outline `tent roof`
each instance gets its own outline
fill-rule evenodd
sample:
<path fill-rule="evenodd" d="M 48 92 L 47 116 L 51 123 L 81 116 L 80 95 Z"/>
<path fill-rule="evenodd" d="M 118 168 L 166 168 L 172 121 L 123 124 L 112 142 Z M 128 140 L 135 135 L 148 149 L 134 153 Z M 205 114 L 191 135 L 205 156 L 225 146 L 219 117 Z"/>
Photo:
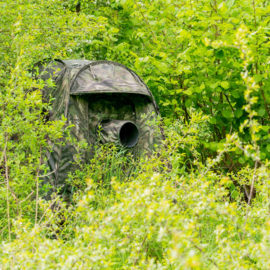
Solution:
<path fill-rule="evenodd" d="M 62 60 L 62 61 L 65 65 L 66 67 L 71 68 L 81 68 L 90 63 L 94 61 L 84 60 Z"/>
<path fill-rule="evenodd" d="M 69 73 L 62 72 L 62 76 L 67 76 L 67 80 L 70 80 L 69 87 L 69 93 L 73 95 L 112 93 L 123 93 L 144 95 L 150 98 L 150 100 L 155 102 L 152 93 L 139 76 L 133 71 L 121 64 L 115 62 L 104 60 L 97 61 L 81 60 L 65 60 L 55 59 L 56 60 L 46 59 L 36 64 L 40 69 L 39 74 L 46 69 L 46 72 L 42 75 L 42 79 L 47 80 L 50 76 L 59 74 L 59 71 L 55 73 L 57 69 L 63 70 L 70 69 Z M 43 65 L 47 62 L 47 66 Z"/>
<path fill-rule="evenodd" d="M 148 96 L 153 101 L 153 97 L 149 89 L 136 73 L 124 66 L 118 63 L 113 62 L 104 60 L 100 61 L 76 60 L 66 60 L 63 61 L 68 68 L 80 69 L 73 77 L 71 84 L 71 89 L 70 93 L 74 95 L 90 94 L 101 93 L 129 93 L 140 94 Z"/>

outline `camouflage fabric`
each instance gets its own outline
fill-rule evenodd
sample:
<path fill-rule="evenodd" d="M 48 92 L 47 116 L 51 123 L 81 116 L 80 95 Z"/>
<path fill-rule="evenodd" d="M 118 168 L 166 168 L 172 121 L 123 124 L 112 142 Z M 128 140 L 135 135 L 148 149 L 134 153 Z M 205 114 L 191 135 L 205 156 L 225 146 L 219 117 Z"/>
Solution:
<path fill-rule="evenodd" d="M 89 124 L 91 134 L 96 134 L 96 128 L 101 121 L 109 119 L 121 120 L 125 120 L 136 121 L 135 111 L 133 102 L 129 99 L 129 95 L 125 94 L 98 94 L 94 95 L 87 95 L 89 104 Z"/>
<path fill-rule="evenodd" d="M 139 140 L 137 144 L 134 148 L 134 155 L 139 156 L 143 153 L 150 156 L 155 146 L 161 144 L 162 137 L 160 127 L 156 125 L 157 115 L 156 110 L 153 102 L 149 102 L 148 103 L 146 99 L 142 99 L 138 97 L 134 102 L 136 102 L 136 124 L 139 128 L 139 134 L 140 132 Z"/>
<path fill-rule="evenodd" d="M 134 122 L 129 121 L 117 120 L 104 120 L 97 126 L 97 130 L 96 135 L 100 142 L 104 144 L 109 143 L 114 143 L 120 146 L 129 147 L 127 148 L 133 147 L 137 144 L 139 135 L 138 129 Z M 130 140 L 131 138 L 134 142 L 130 146 Z M 129 130 L 126 129 L 128 128 Z"/>
<path fill-rule="evenodd" d="M 79 166 L 76 162 L 78 151 L 74 142 L 86 141 L 89 146 L 87 150 L 80 151 L 81 157 L 79 162 L 81 165 L 87 163 L 94 154 L 94 147 L 100 143 L 104 143 L 119 142 L 119 132 L 124 123 L 130 122 L 135 126 L 138 133 L 138 139 L 134 147 L 130 147 L 127 151 L 135 157 L 143 155 L 150 155 L 156 145 L 159 144 L 161 139 L 160 128 L 155 124 L 159 111 L 151 92 L 139 77 L 132 71 L 120 64 L 107 61 L 69 60 L 64 61 L 59 60 L 47 61 L 38 63 L 33 70 L 36 78 L 41 78 L 45 81 L 52 77 L 55 83 L 56 87 L 44 87 L 43 91 L 44 101 L 48 102 L 53 98 L 51 105 L 52 109 L 49 114 L 50 121 L 61 119 L 63 115 L 67 120 L 66 125 L 71 126 L 70 135 L 72 142 L 67 137 L 57 142 L 48 141 L 48 148 L 46 160 L 49 175 L 43 179 L 43 185 L 47 184 L 52 187 L 45 197 L 49 200 L 51 192 L 58 192 L 61 194 L 66 194 L 70 193 L 69 187 L 65 184 L 69 174 L 73 172 Z M 104 130 L 99 130 L 100 125 Z"/>
<path fill-rule="evenodd" d="M 71 86 L 71 94 L 78 95 L 78 94 L 95 93 L 117 93 L 121 92 L 126 93 L 133 93 L 140 94 L 152 97 L 149 92 L 147 88 L 137 76 L 130 70 L 120 64 L 107 61 L 96 61 L 98 62 L 93 62 L 87 65 L 79 71 L 73 79 Z"/>

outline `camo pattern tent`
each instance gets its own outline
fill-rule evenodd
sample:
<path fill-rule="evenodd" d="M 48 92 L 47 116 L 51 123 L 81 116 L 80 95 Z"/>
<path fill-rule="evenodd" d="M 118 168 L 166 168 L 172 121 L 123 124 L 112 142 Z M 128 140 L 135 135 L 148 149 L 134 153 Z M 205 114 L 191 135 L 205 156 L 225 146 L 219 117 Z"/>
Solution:
<path fill-rule="evenodd" d="M 66 125 L 72 125 L 71 132 L 71 138 L 76 141 L 80 141 L 85 140 L 88 144 L 89 148 L 81 153 L 81 163 L 88 163 L 94 153 L 94 147 L 100 143 L 118 143 L 117 130 L 124 120 L 133 123 L 138 130 L 138 139 L 135 145 L 129 149 L 133 156 L 137 157 L 141 155 L 150 155 L 155 145 L 159 144 L 162 137 L 160 132 L 160 128 L 153 124 L 159 114 L 158 107 L 150 90 L 137 74 L 121 64 L 109 61 L 67 60 L 63 61 L 59 60 L 48 61 L 39 62 L 35 67 L 34 72 L 36 78 L 40 77 L 44 82 L 50 78 L 54 80 L 56 87 L 44 87 L 43 92 L 44 101 L 49 102 L 52 98 L 51 109 L 49 113 L 49 121 L 61 119 L 63 115 L 67 120 Z M 51 150 L 48 153 L 46 162 L 48 166 L 47 174 L 50 174 L 42 180 L 44 184 L 48 184 L 52 187 L 46 198 L 50 199 L 50 193 L 61 190 L 60 193 L 68 193 L 68 188 L 65 182 L 69 173 L 76 169 L 76 158 L 77 150 L 73 143 L 66 137 L 62 143 L 53 143 L 48 140 L 48 145 Z M 101 126 L 101 132 L 98 130 Z"/>

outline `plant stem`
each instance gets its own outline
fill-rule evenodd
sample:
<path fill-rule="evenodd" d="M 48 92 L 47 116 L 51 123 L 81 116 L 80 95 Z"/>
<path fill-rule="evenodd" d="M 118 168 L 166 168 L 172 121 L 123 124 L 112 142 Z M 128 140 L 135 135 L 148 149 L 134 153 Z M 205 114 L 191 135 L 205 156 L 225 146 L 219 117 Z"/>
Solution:
<path fill-rule="evenodd" d="M 38 204 L 39 188 L 39 175 L 42 159 L 42 149 L 40 145 L 40 150 L 39 165 L 36 177 L 36 203 L 35 218 L 35 225 L 37 224 L 38 208 Z"/>
<path fill-rule="evenodd" d="M 7 187 L 6 185 L 7 191 L 6 195 L 7 203 L 7 208 L 8 224 L 9 240 L 10 242 L 11 240 L 11 232 L 10 221 L 10 217 L 9 200 L 9 180 L 8 169 L 7 158 L 6 151 L 7 149 L 8 135 L 5 135 L 5 144 L 4 153 L 5 165 L 5 169 L 6 181 Z"/>

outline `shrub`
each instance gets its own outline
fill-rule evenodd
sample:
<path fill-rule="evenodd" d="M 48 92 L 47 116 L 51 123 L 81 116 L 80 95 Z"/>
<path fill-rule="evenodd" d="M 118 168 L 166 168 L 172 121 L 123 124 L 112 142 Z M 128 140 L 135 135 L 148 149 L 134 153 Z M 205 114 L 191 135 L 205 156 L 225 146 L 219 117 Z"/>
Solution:
<path fill-rule="evenodd" d="M 6 68 L 1 71 L 0 114 L 1 179 L 0 200 L 2 242 L 0 248 L 1 269 L 206 269 L 269 269 L 269 171 L 268 58 L 268 23 L 269 3 L 262 1 L 207 1 L 187 2 L 167 1 L 137 2 L 126 0 L 94 3 L 69 1 L 63 5 L 58 1 L 40 1 L 30 2 L 34 8 L 29 10 L 29 4 L 10 3 L 2 5 L 3 10 L 8 11 L 1 21 L 1 44 L 0 60 Z M 111 146 L 106 145 L 99 150 L 89 165 L 72 175 L 67 180 L 73 187 L 73 202 L 67 206 L 58 196 L 47 202 L 39 198 L 39 175 L 42 169 L 42 154 L 47 139 L 61 138 L 64 134 L 64 120 L 57 123 L 43 122 L 44 112 L 51 105 L 42 103 L 40 91 L 44 85 L 40 80 L 35 85 L 27 71 L 39 58 L 57 56 L 109 58 L 136 68 L 154 92 L 160 103 L 166 127 L 166 139 L 160 149 L 150 157 L 134 160 Z M 102 13 L 109 19 L 98 17 Z M 42 12 L 38 17 L 37 10 Z"/>
<path fill-rule="evenodd" d="M 268 268 L 268 256 L 269 210 L 267 180 L 269 173 L 268 163 L 255 169 L 247 167 L 237 174 L 226 175 L 218 167 L 225 152 L 234 148 L 237 137 L 235 134 L 227 138 L 227 142 L 219 157 L 214 160 L 208 160 L 206 167 L 194 158 L 192 168 L 184 174 L 181 166 L 186 160 L 181 148 L 186 147 L 190 149 L 194 156 L 198 155 L 195 143 L 200 137 L 200 129 L 207 120 L 200 115 L 191 112 L 193 120 L 187 130 L 179 132 L 180 122 L 170 126 L 166 132 L 167 136 L 166 145 L 151 157 L 141 158 L 135 165 L 137 172 L 122 176 L 122 181 L 105 171 L 104 155 L 109 160 L 113 156 L 117 164 L 124 158 L 113 151 L 109 152 L 105 150 L 96 153 L 94 164 L 103 164 L 103 166 L 88 166 L 83 175 L 79 171 L 72 179 L 77 186 L 79 179 L 85 180 L 87 186 L 85 192 L 80 191 L 74 192 L 74 201 L 78 204 L 67 206 L 58 202 L 59 211 L 52 211 L 49 206 L 53 203 L 39 201 L 46 215 L 40 223 L 34 227 L 26 220 L 15 221 L 15 231 L 16 239 L 2 244 L 0 256 L 3 269 L 45 269 L 49 268 L 58 269 L 201 269 L 209 268 L 214 269 L 246 269 Z M 244 200 L 239 186 L 234 186 L 233 179 L 237 179 L 237 183 L 256 186 L 257 195 L 251 203 Z M 172 168 L 165 165 L 171 163 Z"/>

